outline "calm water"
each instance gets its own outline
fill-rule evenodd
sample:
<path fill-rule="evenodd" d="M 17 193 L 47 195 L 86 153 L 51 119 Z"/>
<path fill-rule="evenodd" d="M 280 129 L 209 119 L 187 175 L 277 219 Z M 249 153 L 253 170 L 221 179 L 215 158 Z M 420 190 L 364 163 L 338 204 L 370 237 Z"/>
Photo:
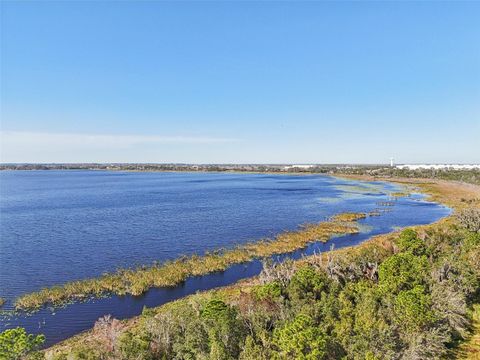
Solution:
<path fill-rule="evenodd" d="M 88 171 L 4 171 L 0 173 L 0 236 L 0 296 L 8 300 L 5 308 L 11 308 L 13 299 L 21 294 L 68 281 L 95 276 L 120 267 L 130 267 L 174 258 L 184 254 L 201 253 L 221 247 L 227 247 L 273 235 L 284 230 L 296 229 L 301 223 L 321 221 L 333 214 L 349 211 L 367 212 L 380 209 L 390 210 L 377 217 L 370 217 L 360 222 L 366 227 L 362 234 L 341 237 L 331 241 L 338 247 L 359 243 L 374 234 L 385 233 L 398 226 L 429 223 L 449 214 L 449 209 L 423 200 L 420 195 L 396 200 L 394 206 L 383 207 L 380 203 L 391 200 L 388 193 L 399 190 L 392 184 L 349 181 L 326 176 L 303 176 L 201 173 L 143 173 Z M 230 283 L 242 278 L 257 274 L 260 269 L 259 261 L 248 264 L 236 266 L 224 273 L 190 279 L 183 285 L 173 289 L 155 289 L 140 297 L 115 297 L 76 304 L 57 310 L 45 309 L 32 316 L 8 318 L 1 320 L 0 329 L 20 325 L 32 332 L 45 333 L 50 344 L 89 328 L 99 316 L 109 313 L 121 318 L 138 314 L 144 305 L 155 306 L 196 291 Z M 331 244 L 312 244 L 308 249 L 288 255 L 294 258 L 318 249 L 326 251 Z"/>

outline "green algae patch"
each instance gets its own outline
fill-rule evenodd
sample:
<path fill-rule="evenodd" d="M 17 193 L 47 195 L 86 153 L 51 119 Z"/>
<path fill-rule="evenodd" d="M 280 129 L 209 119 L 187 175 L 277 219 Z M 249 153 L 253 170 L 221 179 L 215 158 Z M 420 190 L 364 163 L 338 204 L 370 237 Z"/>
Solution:
<path fill-rule="evenodd" d="M 63 285 L 42 289 L 36 292 L 26 294 L 16 299 L 15 304 L 15 309 L 21 311 L 35 311 L 46 305 L 51 305 L 55 307 L 62 306 L 75 301 L 80 301 L 95 297 L 101 297 L 109 294 L 138 296 L 144 293 L 149 289 L 155 287 L 172 287 L 184 282 L 189 276 L 198 276 L 225 270 L 232 265 L 247 262 L 257 258 L 261 258 L 291 252 L 303 248 L 312 242 L 320 241 L 325 242 L 335 235 L 358 233 L 360 230 L 356 221 L 365 218 L 368 214 L 360 213 L 344 213 L 333 216 L 330 220 L 314 224 L 308 224 L 301 226 L 299 230 L 283 232 L 272 239 L 267 239 L 242 245 L 232 249 L 222 249 L 199 256 L 181 257 L 175 260 L 149 266 L 144 266 L 134 269 L 120 269 L 113 273 L 106 273 L 100 277 L 70 282 Z"/>
<path fill-rule="evenodd" d="M 366 193 L 381 194 L 385 193 L 385 188 L 384 184 L 364 183 L 359 183 L 355 184 L 351 184 L 335 185 L 336 189 L 347 193 L 366 194 Z"/>

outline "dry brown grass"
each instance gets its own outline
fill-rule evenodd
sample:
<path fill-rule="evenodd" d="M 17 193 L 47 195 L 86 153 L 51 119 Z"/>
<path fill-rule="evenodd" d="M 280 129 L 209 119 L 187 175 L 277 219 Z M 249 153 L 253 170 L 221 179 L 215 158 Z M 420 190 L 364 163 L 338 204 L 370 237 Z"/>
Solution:
<path fill-rule="evenodd" d="M 457 359 L 470 360 L 480 360 L 480 304 L 476 304 L 473 309 L 473 329 L 472 334 L 468 341 L 461 345 L 457 354 Z"/>

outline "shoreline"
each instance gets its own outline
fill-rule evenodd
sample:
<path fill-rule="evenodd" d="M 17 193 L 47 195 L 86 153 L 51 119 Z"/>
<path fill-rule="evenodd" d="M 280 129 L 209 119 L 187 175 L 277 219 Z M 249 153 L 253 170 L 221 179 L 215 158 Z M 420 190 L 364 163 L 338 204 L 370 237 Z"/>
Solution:
<path fill-rule="evenodd" d="M 427 199 L 447 206 L 457 211 L 474 204 L 480 205 L 480 185 L 458 181 L 437 179 L 413 178 L 392 177 L 390 178 L 379 177 L 368 175 L 349 175 L 332 175 L 335 177 L 347 180 L 372 181 L 383 181 L 402 185 L 407 187 L 419 189 L 421 193 L 427 195 Z"/>
<path fill-rule="evenodd" d="M 337 249 L 330 253 L 334 256 L 342 256 L 347 255 L 355 251 L 360 251 L 370 246 L 375 246 L 386 247 L 397 234 L 398 230 L 383 234 L 372 236 L 358 244 Z M 253 275 L 243 280 L 238 281 L 228 285 L 222 285 L 218 288 L 201 290 L 201 293 L 223 292 L 229 289 L 233 289 L 238 290 L 240 286 L 247 284 L 255 283 L 257 276 Z M 342 178 L 350 180 L 391 182 L 406 185 L 418 184 L 410 179 L 395 179 L 391 181 L 386 181 L 382 178 L 351 177 L 333 176 L 338 178 Z M 429 191 L 422 191 L 423 194 L 431 198 L 439 190 L 430 186 L 437 185 L 438 180 L 425 181 L 421 178 L 420 182 L 425 186 L 429 186 Z M 78 337 L 90 334 L 90 330 L 84 330 L 84 331 L 48 346 L 55 348 L 66 342 L 73 341 Z M 413 227 L 422 229 L 429 226 L 434 226 L 439 223 L 447 221 L 453 216 L 453 211 L 452 214 L 439 220 L 427 225 L 411 226 L 406 226 L 409 228 Z M 152 309 L 162 308 L 168 306 L 172 303 L 186 300 L 195 295 L 187 295 L 172 301 L 170 301 L 162 305 L 155 305 Z M 309 259 L 314 259 L 319 257 L 314 254 L 307 257 L 293 260 L 299 264 L 310 261 Z M 129 317 L 121 321 L 128 323 L 136 321 L 142 315 L 137 315 Z M 450 182 L 445 182 L 449 184 L 449 191 L 455 190 L 454 193 L 458 193 L 457 185 Z M 455 205 L 450 207 L 454 210 L 463 202 L 455 203 L 450 203 Z M 327 252 L 322 252 L 321 256 L 325 259 L 329 256 Z M 435 201 L 448 199 L 444 196 L 437 199 Z M 479 190 L 477 186 L 465 186 L 468 188 L 473 188 Z M 220 269 L 215 271 L 221 272 L 225 269 Z M 480 196 L 480 190 L 476 193 Z M 444 205 L 445 201 L 439 201 Z M 463 196 L 468 193 L 462 192 Z"/>
<path fill-rule="evenodd" d="M 272 239 L 261 239 L 230 249 L 219 249 L 200 255 L 185 256 L 157 265 L 146 265 L 133 269 L 122 269 L 96 277 L 73 281 L 24 294 L 14 299 L 14 310 L 6 310 L 2 312 L 33 313 L 48 305 L 55 308 L 74 303 L 112 295 L 122 296 L 127 295 L 139 296 L 154 288 L 169 288 L 177 286 L 192 276 L 200 276 L 223 271 L 234 265 L 250 262 L 255 259 L 262 259 L 277 255 L 285 254 L 305 248 L 310 242 L 326 242 L 336 235 L 349 234 L 361 232 L 355 221 L 371 216 L 379 216 L 373 213 L 342 213 L 332 216 L 329 221 L 303 225 L 297 230 L 284 232 L 277 235 Z M 405 195 L 412 193 L 411 182 L 407 182 L 403 179 L 394 179 L 388 180 L 363 176 L 335 176 L 323 174 L 315 174 L 321 176 L 328 176 L 340 179 L 348 180 L 390 182 L 398 184 L 404 187 L 399 194 Z M 434 193 L 429 189 L 423 189 L 422 194 L 432 197 Z M 442 198 L 432 198 L 433 202 L 445 204 Z"/>
<path fill-rule="evenodd" d="M 215 272 L 221 272 L 236 264 L 246 263 L 255 259 L 261 259 L 276 255 L 287 254 L 291 252 L 305 248 L 310 242 L 326 242 L 336 235 L 357 233 L 361 231 L 356 224 L 356 220 L 362 219 L 368 216 L 378 216 L 378 213 L 344 213 L 332 216 L 330 220 L 317 223 L 300 226 L 299 229 L 278 234 L 272 239 L 260 239 L 229 249 L 222 248 L 208 252 L 202 255 L 182 256 L 158 265 L 142 265 L 134 269 L 126 268 L 106 273 L 100 276 L 73 281 L 45 288 L 19 296 L 13 301 L 14 309 L 4 310 L 3 313 L 33 313 L 47 306 L 55 308 L 62 307 L 74 303 L 112 295 L 122 296 L 126 295 L 139 296 L 154 288 L 169 288 L 177 286 L 190 277 L 206 275 Z M 382 179 L 369 179 L 337 176 L 310 173 L 306 175 L 327 176 L 347 180 L 387 182 Z M 400 193 L 392 193 L 391 197 L 396 197 L 400 194 L 405 197 L 410 191 L 405 186 Z M 175 172 L 182 173 L 187 171 L 151 171 L 155 172 Z M 300 173 L 294 174 L 285 172 L 281 175 L 303 175 Z M 241 175 L 247 172 L 235 171 Z M 79 170 L 83 171 L 101 171 L 99 170 Z M 104 171 L 118 171 L 116 170 L 100 170 Z M 215 173 L 206 171 L 203 173 Z M 254 174 L 266 174 L 260 172 Z M 227 172 L 217 172 L 222 174 Z"/>
<path fill-rule="evenodd" d="M 389 181 L 403 184 L 407 183 L 414 185 L 421 184 L 422 193 L 437 201 L 441 200 L 441 204 L 447 205 L 453 210 L 450 215 L 427 225 L 409 226 L 405 228 L 415 228 L 419 233 L 451 223 L 454 218 L 456 212 L 469 205 L 463 199 L 471 200 L 475 203 L 480 203 L 480 186 L 466 184 L 459 189 L 458 184 L 446 181 L 432 180 L 427 181 L 411 179 L 396 178 Z M 294 261 L 297 267 L 305 263 L 317 262 L 320 255 L 320 261 L 324 261 L 331 257 L 348 257 L 354 254 L 371 249 L 383 249 L 392 248 L 393 240 L 398 236 L 400 229 L 386 234 L 374 236 L 357 245 L 349 246 L 318 255 L 314 255 Z M 233 284 L 187 296 L 148 310 L 156 315 L 181 303 L 189 302 L 195 296 L 211 298 L 218 297 L 226 300 L 236 298 L 239 294 L 249 291 L 258 284 L 258 275 L 237 282 Z M 93 330 L 88 330 L 58 343 L 44 350 L 48 354 L 60 353 L 72 345 L 90 343 Z M 141 324 L 143 316 L 139 315 L 122 321 L 126 329 L 133 329 Z M 356 180 L 370 180 L 373 178 L 360 177 L 356 176 Z"/>

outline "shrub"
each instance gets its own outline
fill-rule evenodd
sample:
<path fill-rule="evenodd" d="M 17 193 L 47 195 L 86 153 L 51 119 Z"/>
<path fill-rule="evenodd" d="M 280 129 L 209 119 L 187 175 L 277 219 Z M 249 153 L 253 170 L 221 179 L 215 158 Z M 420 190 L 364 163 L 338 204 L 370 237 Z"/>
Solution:
<path fill-rule="evenodd" d="M 476 208 L 468 208 L 458 213 L 457 218 L 460 224 L 465 228 L 470 231 L 480 233 L 480 209 Z"/>
<path fill-rule="evenodd" d="M 195 316 L 187 318 L 181 316 L 180 321 L 183 331 L 174 340 L 172 347 L 173 353 L 175 354 L 174 358 L 179 359 L 207 359 L 210 351 L 209 336 L 205 328 L 204 322 L 199 318 Z"/>
<path fill-rule="evenodd" d="M 241 360 L 269 360 L 270 358 L 266 353 L 266 349 L 262 346 L 255 343 L 254 339 L 250 336 L 247 336 L 245 343 L 245 344 L 239 358 Z"/>
<path fill-rule="evenodd" d="M 397 244 L 400 250 L 404 252 L 410 252 L 415 255 L 424 255 L 426 252 L 426 247 L 424 241 L 418 238 L 416 232 L 412 229 L 405 229 L 400 235 L 397 241 Z"/>
<path fill-rule="evenodd" d="M 310 300 L 319 299 L 321 292 L 326 290 L 329 281 L 325 273 L 318 272 L 310 265 L 306 265 L 297 270 L 292 277 L 287 289 L 289 297 L 293 300 L 298 300 L 303 299 Z"/>
<path fill-rule="evenodd" d="M 282 289 L 281 284 L 277 281 L 276 281 L 262 285 L 259 285 L 253 288 L 253 293 L 257 300 L 276 299 L 281 297 L 282 293 Z"/>
<path fill-rule="evenodd" d="M 417 285 L 420 285 L 424 283 L 424 277 L 429 275 L 429 267 L 428 262 L 425 256 L 418 257 L 409 252 L 406 252 L 393 255 L 382 263 L 379 268 L 379 281 L 380 289 L 384 294 L 389 293 L 394 294 L 399 292 L 399 291 L 411 289 Z"/>
<path fill-rule="evenodd" d="M 119 350 L 122 359 L 135 360 L 142 360 L 151 359 L 152 355 L 150 351 L 150 343 L 149 339 L 146 335 L 142 334 L 133 334 L 130 332 L 126 332 L 120 336 L 119 341 Z"/>
<path fill-rule="evenodd" d="M 201 312 L 202 318 L 209 320 L 221 320 L 222 318 L 227 317 L 231 313 L 231 309 L 226 303 L 221 300 L 217 299 L 212 299 L 206 304 Z"/>
<path fill-rule="evenodd" d="M 288 260 L 281 262 L 274 262 L 270 260 L 264 260 L 262 263 L 263 267 L 262 271 L 259 275 L 259 279 L 260 283 L 264 284 L 272 282 L 278 282 L 281 286 L 285 287 L 289 282 L 294 272 L 294 266 L 292 260 L 288 259 Z"/>
<path fill-rule="evenodd" d="M 205 328 L 208 334 L 210 349 L 210 358 L 214 359 L 233 358 L 238 358 L 240 351 L 240 342 L 244 336 L 244 331 L 242 322 L 237 317 L 237 313 L 236 309 L 226 304 L 222 300 L 216 299 L 212 299 L 206 304 L 201 312 L 201 317 L 205 322 Z"/>
<path fill-rule="evenodd" d="M 443 282 L 439 283 L 433 283 L 431 287 L 432 307 L 443 321 L 442 322 L 449 326 L 449 330 L 456 339 L 461 338 L 467 335 L 467 332 L 469 325 L 467 301 L 465 295 L 457 290 L 457 287 L 447 282 Z"/>
<path fill-rule="evenodd" d="M 120 321 L 114 318 L 109 315 L 105 315 L 97 320 L 94 326 L 93 331 L 96 339 L 105 346 L 108 351 L 112 351 L 116 350 L 117 340 L 122 333 L 124 326 Z"/>
<path fill-rule="evenodd" d="M 281 358 L 308 359 L 323 359 L 327 354 L 327 336 L 319 327 L 315 325 L 313 321 L 309 316 L 300 314 L 291 322 L 286 323 L 283 327 L 277 330 L 274 335 L 275 343 L 278 347 L 280 351 L 279 356 Z"/>
<path fill-rule="evenodd" d="M 24 328 L 18 327 L 14 329 L 9 329 L 0 333 L 0 359 L 13 360 L 20 359 L 30 352 L 37 350 L 45 341 L 44 335 L 39 335 L 27 334 Z"/>
<path fill-rule="evenodd" d="M 398 325 L 408 333 L 412 333 L 422 329 L 435 320 L 434 312 L 431 310 L 432 302 L 430 296 L 425 291 L 425 287 L 417 285 L 413 289 L 402 291 L 399 293 L 395 299 L 394 308 L 395 316 L 395 320 Z"/>

